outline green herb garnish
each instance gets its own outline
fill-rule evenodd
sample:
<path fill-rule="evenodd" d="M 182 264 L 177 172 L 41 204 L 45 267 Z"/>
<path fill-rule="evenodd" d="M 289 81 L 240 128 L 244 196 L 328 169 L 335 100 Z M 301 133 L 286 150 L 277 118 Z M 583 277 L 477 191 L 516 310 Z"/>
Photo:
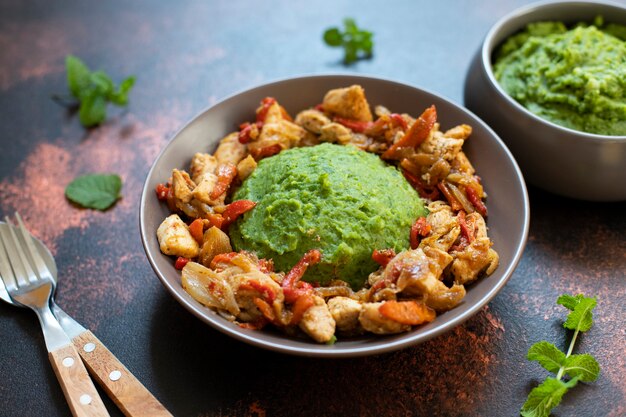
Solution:
<path fill-rule="evenodd" d="M 350 64 L 360 59 L 372 58 L 373 50 L 373 33 L 369 31 L 363 30 L 358 27 L 354 19 L 347 18 L 343 20 L 345 31 L 342 32 L 339 27 L 334 27 L 327 29 L 324 33 L 323 38 L 326 44 L 332 47 L 344 47 L 344 64 Z"/>
<path fill-rule="evenodd" d="M 592 311 L 597 302 L 596 298 L 585 297 L 581 294 L 574 296 L 564 294 L 557 299 L 557 303 L 565 307 L 571 311 L 563 325 L 567 329 L 574 331 L 567 353 L 562 352 L 554 345 L 546 341 L 540 341 L 531 346 L 527 355 L 527 360 L 536 361 L 549 372 L 556 374 L 556 378 L 549 377 L 542 383 L 531 391 L 520 411 L 523 417 L 546 417 L 550 415 L 551 410 L 559 404 L 564 394 L 571 388 L 577 385 L 579 381 L 588 382 L 596 380 L 600 371 L 599 365 L 593 356 L 586 354 L 572 354 L 573 348 L 579 333 L 587 331 L 592 327 L 593 322 Z M 566 381 L 561 380 L 566 374 L 570 379 Z"/>
<path fill-rule="evenodd" d="M 87 66 L 78 58 L 69 54 L 66 58 L 66 66 L 68 87 L 72 96 L 78 101 L 79 107 L 79 119 L 83 126 L 90 127 L 100 124 L 106 119 L 106 107 L 108 102 L 120 106 L 125 106 L 128 102 L 128 95 L 135 82 L 135 76 L 125 78 L 117 88 L 112 80 L 107 74 L 102 71 L 91 72 Z"/>
<path fill-rule="evenodd" d="M 77 177 L 66 187 L 65 192 L 66 197 L 73 202 L 78 204 L 83 207 L 95 209 L 103 211 L 110 207 L 121 197 L 120 193 L 122 186 L 121 178 L 115 174 L 90 174 Z"/>

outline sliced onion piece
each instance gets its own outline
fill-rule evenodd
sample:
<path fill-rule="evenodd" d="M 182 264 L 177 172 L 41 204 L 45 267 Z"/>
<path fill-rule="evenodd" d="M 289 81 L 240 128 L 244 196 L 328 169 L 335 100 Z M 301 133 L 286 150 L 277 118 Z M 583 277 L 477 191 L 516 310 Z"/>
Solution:
<path fill-rule="evenodd" d="M 220 276 L 214 271 L 194 262 L 190 262 L 182 269 L 182 286 L 195 300 L 206 306 L 226 310 L 236 317 L 240 312 L 239 306 L 237 305 L 233 291 L 229 284 Z"/>

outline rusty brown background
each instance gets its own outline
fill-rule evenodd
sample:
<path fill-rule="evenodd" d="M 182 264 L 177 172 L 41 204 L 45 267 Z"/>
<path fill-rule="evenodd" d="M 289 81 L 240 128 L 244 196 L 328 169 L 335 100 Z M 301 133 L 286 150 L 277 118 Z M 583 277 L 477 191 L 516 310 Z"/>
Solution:
<path fill-rule="evenodd" d="M 626 416 L 625 359 L 626 203 L 589 203 L 560 198 L 530 187 L 531 227 L 527 248 L 518 268 L 503 291 L 476 316 L 449 333 L 411 349 L 375 357 L 344 360 L 324 360 L 284 356 L 244 345 L 210 329 L 177 304 L 163 289 L 144 256 L 138 232 L 138 206 L 141 187 L 152 161 L 178 128 L 205 107 L 230 94 L 268 80 L 307 73 L 352 72 L 376 75 L 415 84 L 460 102 L 465 72 L 485 33 L 497 19 L 527 1 L 384 2 L 364 1 L 182 1 L 0 1 L 0 214 L 7 215 L 18 209 L 33 232 L 53 250 L 60 270 L 58 301 L 68 313 L 90 328 L 176 416 L 383 416 L 516 416 L 530 389 L 547 375 L 539 366 L 524 360 L 529 345 L 544 338 L 564 348 L 571 337 L 560 327 L 566 312 L 553 302 L 563 292 L 597 295 L 596 326 L 581 337 L 576 350 L 596 355 L 603 370 L 596 384 L 581 384 L 565 397 L 555 416 Z M 69 411 L 49 363 L 38 323 L 31 312 L 0 304 L 0 416 L 70 416 Z M 108 121 L 98 129 L 84 130 L 76 118 L 50 99 L 51 94 L 66 92 L 64 57 L 71 53 L 83 58 L 91 67 L 107 70 L 117 82 L 130 73 L 138 77 L 127 109 L 110 108 Z M 105 213 L 74 208 L 63 197 L 64 188 L 76 175 L 91 172 L 117 172 L 124 178 L 123 199 Z M 320 35 L 326 27 L 339 24 L 346 15 L 375 32 L 375 57 L 347 68 L 340 64 L 341 51 L 324 47 Z M 111 415 L 121 415 L 107 399 Z"/>

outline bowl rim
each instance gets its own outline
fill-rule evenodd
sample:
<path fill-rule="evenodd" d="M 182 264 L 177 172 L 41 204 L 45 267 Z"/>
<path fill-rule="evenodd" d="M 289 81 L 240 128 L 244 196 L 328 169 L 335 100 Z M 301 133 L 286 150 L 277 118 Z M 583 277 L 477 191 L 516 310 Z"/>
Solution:
<path fill-rule="evenodd" d="M 493 299 L 509 280 L 520 261 L 528 239 L 530 220 L 530 209 L 528 191 L 520 168 L 509 149 L 493 129 L 467 108 L 437 93 L 407 83 L 367 74 L 337 73 L 322 73 L 284 77 L 260 83 L 248 88 L 241 89 L 206 107 L 185 123 L 174 133 L 155 159 L 146 176 L 139 205 L 139 226 L 142 245 L 151 266 L 161 283 L 174 298 L 186 309 L 202 321 L 217 330 L 235 339 L 257 347 L 297 356 L 328 358 L 342 358 L 381 354 L 412 346 L 426 341 L 451 330 L 468 320 Z M 234 331 L 227 320 L 217 316 L 217 320 L 213 320 L 206 315 L 206 309 L 194 300 L 195 304 L 183 296 L 168 280 L 158 266 L 155 257 L 159 254 L 152 254 L 148 244 L 150 237 L 154 238 L 152 232 L 145 227 L 147 198 L 153 197 L 153 190 L 148 186 L 158 162 L 173 144 L 176 138 L 190 125 L 205 113 L 223 103 L 236 99 L 239 95 L 285 82 L 292 82 L 312 78 L 316 79 L 333 78 L 345 78 L 347 82 L 357 82 L 358 79 L 379 81 L 394 84 L 403 88 L 411 88 L 436 97 L 470 115 L 498 142 L 512 165 L 515 176 L 520 182 L 522 192 L 523 206 L 522 236 L 514 250 L 510 264 L 502 273 L 502 277 L 495 285 L 465 312 L 435 328 L 410 336 L 374 345 L 359 346 L 337 350 L 329 346 L 311 343 L 310 347 L 292 346 L 255 337 L 253 332 Z"/>
<path fill-rule="evenodd" d="M 494 76 L 491 60 L 492 53 L 499 44 L 495 44 L 494 40 L 501 32 L 506 24 L 510 21 L 514 19 L 526 16 L 531 16 L 535 13 L 546 8 L 552 8 L 565 7 L 575 5 L 599 5 L 613 7 L 620 9 L 626 12 L 626 7 L 615 2 L 602 0 L 545 0 L 520 7 L 512 11 L 501 18 L 492 26 L 485 37 L 481 47 L 481 60 L 482 68 L 486 75 L 488 81 L 498 94 L 511 106 L 536 122 L 565 134 L 577 136 L 577 139 L 582 139 L 591 142 L 619 142 L 626 141 L 626 135 L 604 135 L 580 131 L 556 124 L 533 113 L 509 95 L 501 86 Z M 511 32 L 510 36 L 516 32 Z M 520 30 L 520 27 L 515 30 Z"/>

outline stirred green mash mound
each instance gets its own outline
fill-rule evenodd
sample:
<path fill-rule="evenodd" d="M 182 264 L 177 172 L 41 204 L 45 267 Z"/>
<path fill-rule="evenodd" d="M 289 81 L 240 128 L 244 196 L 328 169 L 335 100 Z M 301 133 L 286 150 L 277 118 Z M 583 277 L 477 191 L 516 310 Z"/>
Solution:
<path fill-rule="evenodd" d="M 398 252 L 409 247 L 409 229 L 417 218 L 427 213 L 419 196 L 396 168 L 387 165 L 377 156 L 349 146 L 324 144 L 316 146 L 291 149 L 261 161 L 256 169 L 235 194 L 233 200 L 247 199 L 257 202 L 257 206 L 242 216 L 230 229 L 230 236 L 235 249 L 253 251 L 260 257 L 273 259 L 276 271 L 289 271 L 308 249 L 319 249 L 322 253 L 322 261 L 308 270 L 303 279 L 324 284 L 334 279 L 346 280 L 353 288 L 361 288 L 368 275 L 379 267 L 371 258 L 374 249 L 394 248 Z"/>

